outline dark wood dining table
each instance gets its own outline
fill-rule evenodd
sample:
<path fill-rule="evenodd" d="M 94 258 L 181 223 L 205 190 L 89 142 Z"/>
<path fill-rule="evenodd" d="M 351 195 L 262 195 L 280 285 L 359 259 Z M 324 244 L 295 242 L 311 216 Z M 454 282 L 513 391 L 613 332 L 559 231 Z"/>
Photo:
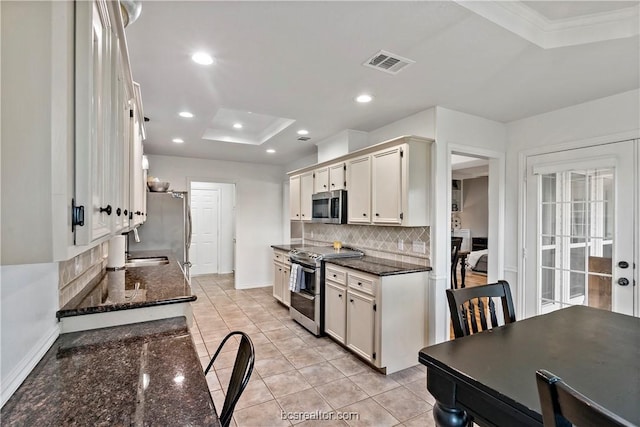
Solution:
<path fill-rule="evenodd" d="M 427 367 L 427 389 L 437 399 L 433 411 L 437 426 L 467 426 L 471 420 L 482 426 L 543 426 L 535 376 L 536 369 L 545 369 L 557 375 L 574 388 L 618 415 L 640 427 L 640 318 L 620 314 L 584 306 L 573 306 L 546 314 L 529 318 L 487 331 L 424 348 L 419 353 L 419 361 Z"/>

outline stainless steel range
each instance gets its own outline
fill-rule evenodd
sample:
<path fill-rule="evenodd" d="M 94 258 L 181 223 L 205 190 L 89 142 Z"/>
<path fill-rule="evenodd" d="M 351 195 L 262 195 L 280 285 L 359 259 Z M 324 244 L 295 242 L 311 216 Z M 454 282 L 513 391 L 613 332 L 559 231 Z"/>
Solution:
<path fill-rule="evenodd" d="M 290 317 L 318 337 L 324 329 L 324 310 L 325 274 L 324 261 L 333 258 L 359 258 L 365 254 L 361 251 L 350 248 L 335 249 L 330 246 L 307 247 L 303 250 L 293 250 L 289 252 L 293 276 L 295 267 L 301 276 L 299 280 L 299 288 L 294 286 L 295 290 L 291 290 Z"/>

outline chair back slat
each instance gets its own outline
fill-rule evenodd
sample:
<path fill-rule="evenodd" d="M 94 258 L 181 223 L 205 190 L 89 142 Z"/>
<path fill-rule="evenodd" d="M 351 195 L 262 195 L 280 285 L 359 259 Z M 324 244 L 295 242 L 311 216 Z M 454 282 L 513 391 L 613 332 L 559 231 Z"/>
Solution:
<path fill-rule="evenodd" d="M 229 426 L 232 418 L 234 409 L 241 395 L 248 383 L 253 370 L 255 358 L 255 353 L 253 343 L 246 333 L 239 331 L 233 331 L 224 338 L 205 370 L 205 375 L 209 372 L 215 361 L 225 344 L 232 336 L 237 335 L 241 337 L 236 356 L 225 399 L 222 410 L 219 415 L 220 422 L 223 427 Z"/>
<path fill-rule="evenodd" d="M 559 377 L 548 371 L 541 369 L 536 372 L 536 380 L 543 419 L 544 427 L 562 427 L 574 425 L 582 427 L 634 427 L 632 423 L 613 413 L 596 402 L 590 399 L 567 384 Z"/>
<path fill-rule="evenodd" d="M 453 329 L 455 337 L 457 338 L 480 332 L 489 329 L 486 316 L 487 305 L 488 306 L 491 324 L 491 328 L 499 326 L 497 318 L 496 309 L 493 298 L 500 298 L 502 303 L 504 324 L 515 322 L 515 311 L 512 300 L 509 284 L 502 280 L 495 283 L 486 285 L 457 289 L 446 289 L 448 304 L 450 309 Z M 486 297 L 488 300 L 488 305 L 483 302 Z"/>

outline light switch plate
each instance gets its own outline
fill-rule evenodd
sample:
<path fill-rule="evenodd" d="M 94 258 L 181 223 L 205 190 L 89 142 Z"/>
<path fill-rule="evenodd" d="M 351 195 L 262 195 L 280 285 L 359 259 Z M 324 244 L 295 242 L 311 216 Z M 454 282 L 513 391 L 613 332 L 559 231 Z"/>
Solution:
<path fill-rule="evenodd" d="M 416 240 L 417 241 L 413 241 L 413 252 L 425 254 L 426 252 L 426 245 L 424 241 Z"/>

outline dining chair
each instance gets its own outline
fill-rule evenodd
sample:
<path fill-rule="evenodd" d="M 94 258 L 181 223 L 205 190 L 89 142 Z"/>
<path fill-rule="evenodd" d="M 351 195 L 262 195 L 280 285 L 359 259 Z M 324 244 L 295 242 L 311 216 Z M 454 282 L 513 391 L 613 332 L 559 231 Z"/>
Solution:
<path fill-rule="evenodd" d="M 632 427 L 633 424 L 613 413 L 574 389 L 554 374 L 541 368 L 536 373 L 536 379 L 543 419 L 543 426 L 548 427 L 562 427 L 575 425 L 582 427 Z"/>
<path fill-rule="evenodd" d="M 461 246 L 463 241 L 463 237 L 451 237 L 451 280 L 452 288 L 455 289 L 458 287 L 458 283 L 456 269 L 458 262 L 459 257 L 458 254 L 461 249 Z"/>
<path fill-rule="evenodd" d="M 496 308 L 493 299 L 498 296 L 501 300 L 504 320 L 504 324 L 515 322 L 515 311 L 508 282 L 501 280 L 495 283 L 458 289 L 447 289 L 446 292 L 455 338 L 459 338 L 489 329 L 489 326 L 494 327 L 499 326 L 496 313 Z"/>
<path fill-rule="evenodd" d="M 222 341 L 205 370 L 205 377 L 210 370 L 219 354 L 228 340 L 237 334 L 241 337 L 226 395 L 222 410 L 219 415 L 220 422 L 223 427 L 229 426 L 233 413 L 235 407 L 242 393 L 247 385 L 253 370 L 255 358 L 255 353 L 253 343 L 246 333 L 239 331 L 232 331 Z"/>

